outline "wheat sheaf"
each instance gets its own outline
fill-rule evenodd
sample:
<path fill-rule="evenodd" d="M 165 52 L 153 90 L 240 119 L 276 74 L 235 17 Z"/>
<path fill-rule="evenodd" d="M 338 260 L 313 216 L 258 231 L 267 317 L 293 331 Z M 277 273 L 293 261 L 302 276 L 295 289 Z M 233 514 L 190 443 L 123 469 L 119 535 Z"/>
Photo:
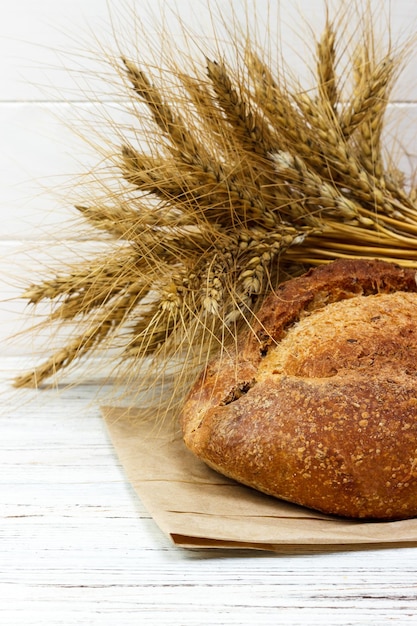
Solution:
<path fill-rule="evenodd" d="M 245 35 L 244 27 L 230 33 L 236 63 L 229 63 L 221 53 L 221 41 L 190 64 L 189 57 L 182 67 L 180 55 L 163 72 L 126 53 L 118 58 L 118 70 L 138 125 L 144 127 L 147 142 L 122 141 L 115 162 L 124 191 L 76 205 L 83 221 L 106 235 L 106 252 L 75 264 L 65 273 L 59 268 L 28 286 L 23 296 L 32 306 L 50 300 L 52 308 L 47 325 L 73 324 L 70 338 L 44 362 L 16 379 L 15 386 L 36 386 L 100 347 L 116 346 L 120 379 L 140 391 L 154 386 L 157 411 L 177 411 L 195 375 L 212 355 L 226 351 L 243 329 L 249 326 L 266 295 L 284 280 L 338 257 L 375 257 L 417 268 L 417 207 L 415 190 L 384 149 L 385 119 L 393 87 L 410 45 L 395 47 L 389 36 L 383 51 L 375 38 L 370 7 L 361 4 L 334 16 L 328 6 L 323 30 L 312 45 L 315 75 L 315 88 L 304 88 L 295 77 L 274 66 L 269 53 Z M 353 15 L 357 26 L 355 37 L 345 34 Z"/>

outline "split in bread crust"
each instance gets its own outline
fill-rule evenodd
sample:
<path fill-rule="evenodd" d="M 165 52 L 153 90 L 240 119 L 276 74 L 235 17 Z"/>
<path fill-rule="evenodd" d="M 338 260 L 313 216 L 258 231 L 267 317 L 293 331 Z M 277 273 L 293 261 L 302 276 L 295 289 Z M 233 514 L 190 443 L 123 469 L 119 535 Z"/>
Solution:
<path fill-rule="evenodd" d="M 380 261 L 340 260 L 310 271 L 301 277 L 290 280 L 269 296 L 259 312 L 252 331 L 241 337 L 235 351 L 210 363 L 194 386 L 186 401 L 181 420 L 185 443 L 200 458 L 219 472 L 268 494 L 327 513 L 354 518 L 399 519 L 417 516 L 417 287 L 414 271 Z"/>

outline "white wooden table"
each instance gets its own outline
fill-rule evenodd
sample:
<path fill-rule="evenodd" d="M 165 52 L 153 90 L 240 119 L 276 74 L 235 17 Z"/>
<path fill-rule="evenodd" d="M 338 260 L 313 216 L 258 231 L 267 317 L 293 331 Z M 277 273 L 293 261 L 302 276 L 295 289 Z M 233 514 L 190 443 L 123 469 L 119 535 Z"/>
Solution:
<path fill-rule="evenodd" d="M 415 624 L 417 620 L 417 548 L 389 549 L 294 555 L 281 555 L 264 552 L 215 550 L 187 550 L 176 547 L 159 530 L 126 480 L 109 440 L 95 398 L 95 388 L 91 386 L 39 392 L 10 393 L 5 381 L 20 363 L 10 357 L 1 361 L 2 403 L 0 422 L 0 624 L 28 626 L 169 624 L 177 626 L 239 624 L 313 624 L 350 625 Z"/>

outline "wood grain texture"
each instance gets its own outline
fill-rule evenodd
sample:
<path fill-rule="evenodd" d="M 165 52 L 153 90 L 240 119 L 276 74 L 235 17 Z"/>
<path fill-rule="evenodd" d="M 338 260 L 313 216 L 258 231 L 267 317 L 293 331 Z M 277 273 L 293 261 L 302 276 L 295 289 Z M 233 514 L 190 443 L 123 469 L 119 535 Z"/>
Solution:
<path fill-rule="evenodd" d="M 218 4 L 224 25 L 217 19 L 217 30 L 227 28 L 247 13 L 253 26 L 256 18 L 257 31 L 260 41 L 265 41 L 265 33 L 270 32 L 273 42 L 278 38 L 284 54 L 295 74 L 309 75 L 303 69 L 311 55 L 307 45 L 313 32 L 319 32 L 324 22 L 325 12 L 323 0 L 301 0 L 297 3 L 287 0 L 272 3 L 268 0 L 230 0 L 218 3 L 212 0 L 206 0 L 197 3 L 193 0 L 166 0 L 159 2 L 92 0 L 62 0 L 58 3 L 53 0 L 16 0 L 0 8 L 0 82 L 2 86 L 0 100 L 9 102 L 78 100 L 89 95 L 108 97 L 108 87 L 94 77 L 101 65 L 99 58 L 100 44 L 105 42 L 115 54 L 125 45 L 136 46 L 144 53 L 144 42 L 132 24 L 132 12 L 140 16 L 151 39 L 161 31 L 162 23 L 180 47 L 185 43 L 184 34 L 175 17 L 178 13 L 196 38 L 210 40 L 213 35 L 213 15 Z M 401 41 L 414 33 L 417 22 L 417 6 L 414 0 L 368 0 L 373 12 L 381 18 L 377 20 L 381 31 L 387 33 L 387 18 L 391 25 L 393 42 Z M 417 86 L 413 80 L 414 72 L 411 64 L 399 86 L 397 99 L 415 101 L 417 97 Z M 336 16 L 342 15 L 349 3 L 344 0 L 331 0 L 330 5 L 334 7 Z M 121 47 L 115 44 L 114 33 Z M 273 46 L 272 53 L 278 49 Z"/>
<path fill-rule="evenodd" d="M 215 625 L 222 624 L 362 624 L 414 623 L 417 610 L 417 561 L 415 548 L 294 555 L 218 550 L 185 550 L 177 548 L 160 532 L 127 482 L 109 441 L 95 398 L 97 387 L 89 386 L 51 391 L 10 393 L 5 379 L 21 365 L 17 359 L 3 358 L 0 364 L 2 383 L 2 408 L 0 418 L 0 623 L 12 626 L 49 626 L 85 624 Z"/>

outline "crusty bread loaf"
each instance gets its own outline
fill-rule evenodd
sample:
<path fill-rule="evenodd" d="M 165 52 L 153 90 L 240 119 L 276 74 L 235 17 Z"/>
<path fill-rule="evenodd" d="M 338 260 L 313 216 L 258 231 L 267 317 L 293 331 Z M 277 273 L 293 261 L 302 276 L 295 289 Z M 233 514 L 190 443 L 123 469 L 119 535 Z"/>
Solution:
<path fill-rule="evenodd" d="M 414 271 L 379 261 L 340 260 L 310 271 L 305 275 L 282 284 L 263 304 L 253 329 L 241 338 L 236 350 L 210 363 L 193 388 L 186 401 L 181 419 L 185 443 L 197 456 L 219 472 L 268 494 L 324 512 L 353 518 L 398 519 L 417 516 L 417 288 Z"/>

